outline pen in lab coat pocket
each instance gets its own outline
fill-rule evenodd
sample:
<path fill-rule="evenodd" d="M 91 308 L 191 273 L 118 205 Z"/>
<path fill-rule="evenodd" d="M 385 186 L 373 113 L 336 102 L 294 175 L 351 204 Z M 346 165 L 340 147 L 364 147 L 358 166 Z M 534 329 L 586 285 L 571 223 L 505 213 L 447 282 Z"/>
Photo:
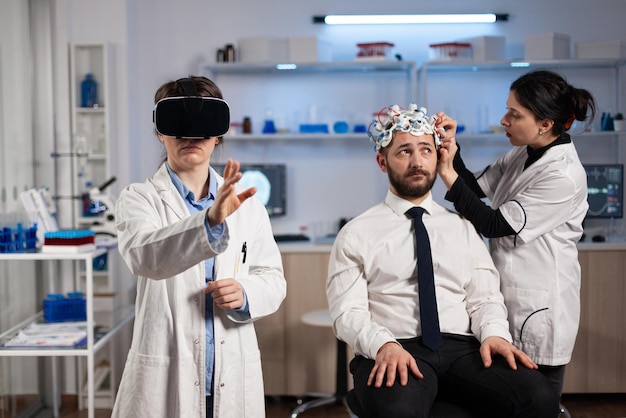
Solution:
<path fill-rule="evenodd" d="M 242 247 L 241 252 L 239 253 L 236 265 L 235 276 L 237 275 L 240 269 L 240 266 L 246 262 L 247 252 L 247 245 L 245 241 L 244 240 Z"/>

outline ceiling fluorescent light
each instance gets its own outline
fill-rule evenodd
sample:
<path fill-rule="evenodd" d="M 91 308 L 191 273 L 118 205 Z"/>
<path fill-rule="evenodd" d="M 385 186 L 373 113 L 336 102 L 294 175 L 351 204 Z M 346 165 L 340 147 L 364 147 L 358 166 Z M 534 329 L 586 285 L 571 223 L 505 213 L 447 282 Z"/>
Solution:
<path fill-rule="evenodd" d="M 337 15 L 313 16 L 313 23 L 323 23 L 331 25 L 348 24 L 413 24 L 452 23 L 492 23 L 498 21 L 508 21 L 508 14 L 503 14 L 488 13 L 484 14 L 434 14 L 412 15 Z"/>

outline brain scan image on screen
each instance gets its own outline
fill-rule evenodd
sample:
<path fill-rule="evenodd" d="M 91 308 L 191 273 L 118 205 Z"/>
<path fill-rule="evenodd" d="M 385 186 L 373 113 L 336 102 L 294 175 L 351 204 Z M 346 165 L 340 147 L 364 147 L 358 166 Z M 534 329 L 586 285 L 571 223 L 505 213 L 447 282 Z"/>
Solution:
<path fill-rule="evenodd" d="M 261 171 L 252 169 L 243 172 L 241 180 L 238 182 L 242 185 L 247 188 L 252 187 L 256 187 L 257 189 L 256 195 L 263 205 L 267 205 L 269 201 L 271 194 L 271 184 L 268 178 Z"/>
<path fill-rule="evenodd" d="M 283 216 L 286 214 L 286 168 L 284 164 L 272 164 L 260 163 L 256 164 L 250 163 L 245 163 L 240 165 L 240 171 L 243 175 L 238 184 L 247 188 L 252 187 L 257 187 L 256 196 L 265 207 L 270 217 Z M 223 173 L 225 167 L 221 164 L 211 165 L 219 174 Z"/>

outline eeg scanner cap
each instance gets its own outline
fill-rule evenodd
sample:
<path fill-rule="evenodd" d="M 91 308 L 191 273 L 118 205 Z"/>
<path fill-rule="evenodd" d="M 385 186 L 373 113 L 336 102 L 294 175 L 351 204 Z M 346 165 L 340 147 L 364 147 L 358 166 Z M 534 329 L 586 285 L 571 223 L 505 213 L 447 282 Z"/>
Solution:
<path fill-rule="evenodd" d="M 228 105 L 223 99 L 212 97 L 199 96 L 190 77 L 176 81 L 184 88 L 185 96 L 171 97 L 165 97 L 156 103 L 153 113 L 153 122 L 156 130 L 159 134 L 179 138 L 205 139 L 222 136 L 229 130 L 230 122 L 230 114 Z"/>
<path fill-rule="evenodd" d="M 407 110 L 397 105 L 383 107 L 379 112 L 377 116 L 370 124 L 368 130 L 368 136 L 375 145 L 375 150 L 378 151 L 386 146 L 391 142 L 394 132 L 399 131 L 407 132 L 414 136 L 419 136 L 427 134 L 434 136 L 435 144 L 438 150 L 441 140 L 435 126 L 436 116 L 427 116 L 427 110 L 424 106 L 419 108 L 412 102 Z"/>

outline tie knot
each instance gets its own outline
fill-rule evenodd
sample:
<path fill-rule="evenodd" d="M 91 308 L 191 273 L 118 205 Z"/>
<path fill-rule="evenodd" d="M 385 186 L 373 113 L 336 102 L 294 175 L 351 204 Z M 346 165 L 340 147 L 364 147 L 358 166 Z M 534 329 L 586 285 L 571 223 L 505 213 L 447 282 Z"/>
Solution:
<path fill-rule="evenodd" d="M 409 216 L 414 219 L 421 219 L 423 214 L 425 211 L 425 209 L 421 207 L 413 207 L 408 210 L 405 213 Z"/>

